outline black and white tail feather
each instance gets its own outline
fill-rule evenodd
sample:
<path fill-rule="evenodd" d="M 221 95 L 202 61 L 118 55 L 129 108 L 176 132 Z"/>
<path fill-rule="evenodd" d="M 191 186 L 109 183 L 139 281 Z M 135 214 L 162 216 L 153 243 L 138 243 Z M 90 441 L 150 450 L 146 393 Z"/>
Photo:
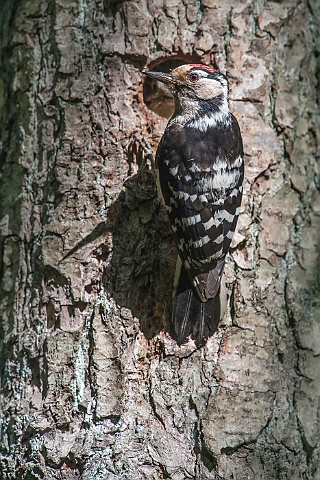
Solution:
<path fill-rule="evenodd" d="M 179 344 L 186 342 L 190 336 L 198 345 L 202 345 L 216 330 L 220 319 L 221 308 L 220 301 L 220 287 L 225 261 L 236 226 L 241 203 L 244 166 L 242 141 L 239 127 L 236 118 L 229 112 L 228 99 L 228 86 L 226 77 L 212 68 L 204 65 L 184 65 L 167 74 L 156 72 L 143 72 L 167 85 L 175 96 L 175 111 L 167 126 L 158 148 L 156 156 L 156 164 L 159 174 L 159 185 L 169 218 L 181 261 L 177 267 L 173 298 L 172 323 L 174 334 Z"/>
<path fill-rule="evenodd" d="M 213 335 L 217 329 L 220 319 L 221 310 L 220 291 L 219 283 L 215 296 L 206 302 L 202 302 L 194 291 L 187 273 L 179 257 L 177 263 L 175 279 L 177 283 L 174 289 L 173 296 L 171 321 L 175 337 L 179 345 L 185 343 L 189 337 L 194 339 L 198 346 L 203 345 L 208 338 Z"/>

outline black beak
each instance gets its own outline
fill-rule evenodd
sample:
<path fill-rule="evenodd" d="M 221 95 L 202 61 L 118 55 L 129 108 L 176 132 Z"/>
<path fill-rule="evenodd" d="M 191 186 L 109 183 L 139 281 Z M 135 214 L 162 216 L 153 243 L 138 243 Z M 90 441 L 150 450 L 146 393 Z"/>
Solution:
<path fill-rule="evenodd" d="M 165 84 L 172 84 L 176 83 L 176 80 L 174 76 L 168 73 L 157 72 L 153 71 L 142 71 L 142 73 L 161 82 Z"/>

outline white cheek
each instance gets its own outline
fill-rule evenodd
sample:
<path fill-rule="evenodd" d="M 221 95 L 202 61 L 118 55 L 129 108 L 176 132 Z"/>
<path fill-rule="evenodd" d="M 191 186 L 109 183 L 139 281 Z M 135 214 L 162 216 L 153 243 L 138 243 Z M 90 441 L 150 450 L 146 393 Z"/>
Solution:
<path fill-rule="evenodd" d="M 223 93 L 223 89 L 220 83 L 214 80 L 210 80 L 206 79 L 200 79 L 195 86 L 195 89 L 198 96 L 203 99 L 206 100 L 212 99 Z"/>

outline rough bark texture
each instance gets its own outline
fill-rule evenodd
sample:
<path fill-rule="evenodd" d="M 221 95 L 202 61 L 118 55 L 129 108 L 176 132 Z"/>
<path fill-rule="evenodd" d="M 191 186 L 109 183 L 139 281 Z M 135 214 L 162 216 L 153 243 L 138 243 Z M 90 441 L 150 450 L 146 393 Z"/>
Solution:
<path fill-rule="evenodd" d="M 242 0 L 137 0 L 114 2 L 107 0 L 5 0 L 1 7 L 1 214 L 0 218 L 1 248 L 1 415 L 0 478 L 7 479 L 227 479 L 319 479 L 320 321 L 319 266 L 318 247 L 320 218 L 319 165 L 319 107 L 317 89 L 320 8 L 317 0 L 264 1 Z M 171 238 L 166 215 L 157 197 L 153 174 L 135 136 L 148 138 L 154 150 L 167 121 L 149 110 L 143 102 L 141 69 L 169 58 L 214 62 L 230 77 L 231 108 L 242 126 L 246 163 L 245 195 L 237 233 L 227 267 L 228 309 L 220 330 L 198 351 L 191 343 L 179 348 L 166 331 L 176 250 Z"/>

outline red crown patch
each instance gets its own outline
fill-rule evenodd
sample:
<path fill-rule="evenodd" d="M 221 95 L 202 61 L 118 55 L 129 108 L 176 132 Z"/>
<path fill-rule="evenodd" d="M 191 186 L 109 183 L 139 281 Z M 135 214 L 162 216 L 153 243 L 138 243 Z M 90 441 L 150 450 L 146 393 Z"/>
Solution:
<path fill-rule="evenodd" d="M 191 64 L 189 65 L 193 68 L 201 68 L 206 70 L 210 72 L 214 72 L 218 71 L 214 68 L 203 64 Z"/>

